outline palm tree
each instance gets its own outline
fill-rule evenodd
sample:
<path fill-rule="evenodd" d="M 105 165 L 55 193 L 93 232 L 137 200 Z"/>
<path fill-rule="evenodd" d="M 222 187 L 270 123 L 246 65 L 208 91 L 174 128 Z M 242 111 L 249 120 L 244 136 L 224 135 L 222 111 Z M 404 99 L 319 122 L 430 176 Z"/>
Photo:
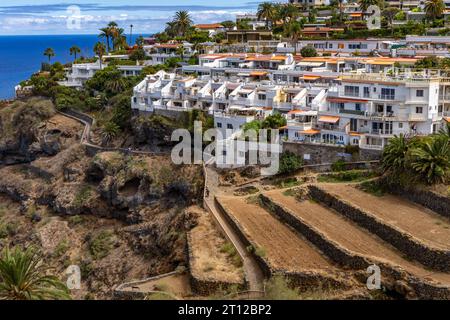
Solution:
<path fill-rule="evenodd" d="M 273 28 L 273 23 L 276 17 L 276 10 L 274 4 L 270 2 L 264 2 L 260 4 L 259 3 L 257 14 L 259 20 L 260 20 L 264 19 L 266 23 L 266 28 L 269 28 L 269 24 L 271 24 Z"/>
<path fill-rule="evenodd" d="M 112 31 L 113 49 L 116 50 L 124 49 L 126 46 L 126 38 L 124 35 L 124 29 L 122 28 L 113 27 Z"/>
<path fill-rule="evenodd" d="M 48 57 L 49 61 L 50 64 L 51 58 L 55 56 L 55 53 L 53 49 L 51 48 L 47 48 L 44 52 L 44 54 L 43 55 Z"/>
<path fill-rule="evenodd" d="M 94 47 L 94 53 L 98 55 L 99 56 L 100 68 L 101 70 L 102 68 L 102 59 L 106 51 L 106 49 L 104 44 L 100 42 L 97 42 Z"/>
<path fill-rule="evenodd" d="M 99 38 L 105 38 L 105 39 L 107 50 L 108 53 L 110 50 L 110 39 L 112 36 L 112 30 L 110 27 L 100 28 L 101 33 L 99 34 Z"/>
<path fill-rule="evenodd" d="M 450 142 L 448 138 L 444 136 L 438 136 L 420 143 L 419 147 L 415 148 L 411 151 L 412 161 L 411 167 L 417 172 L 423 175 L 428 183 L 430 184 L 438 182 L 445 182 L 446 177 L 450 168 Z"/>
<path fill-rule="evenodd" d="M 446 126 L 445 124 L 439 131 L 439 135 L 443 136 L 450 140 L 450 122 L 446 122 Z"/>
<path fill-rule="evenodd" d="M 118 135 L 120 131 L 120 127 L 115 123 L 111 121 L 108 121 L 103 127 L 101 131 L 103 132 L 101 133 L 103 142 L 106 144 L 108 143 Z"/>
<path fill-rule="evenodd" d="M 177 13 L 176 11 L 173 21 L 177 31 L 178 36 L 184 36 L 191 26 L 192 26 L 193 22 L 188 12 L 189 11 L 178 11 Z"/>
<path fill-rule="evenodd" d="M 385 171 L 396 171 L 400 172 L 406 168 L 406 160 L 407 156 L 410 146 L 410 142 L 403 133 L 398 136 L 394 135 L 394 138 L 390 139 L 388 145 L 384 149 L 382 159 L 382 166 Z"/>
<path fill-rule="evenodd" d="M 278 14 L 280 19 L 284 22 L 285 26 L 291 21 L 296 19 L 299 15 L 299 9 L 294 4 L 290 3 L 283 5 L 280 6 Z"/>
<path fill-rule="evenodd" d="M 292 45 L 294 49 L 294 54 L 296 54 L 296 50 L 297 44 L 302 32 L 303 26 L 303 20 L 300 21 L 302 22 L 297 21 L 293 21 L 289 23 L 286 33 L 286 36 L 290 37 L 292 41 Z"/>
<path fill-rule="evenodd" d="M 44 265 L 42 261 L 42 257 L 40 253 L 31 246 L 24 250 L 17 247 L 11 250 L 6 247 L 2 252 L 0 258 L 0 300 L 4 299 L 13 300 L 47 300 L 64 299 L 66 300 L 71 298 L 68 289 L 64 283 L 54 276 L 48 275 L 49 268 Z"/>
<path fill-rule="evenodd" d="M 388 25 L 392 32 L 394 31 L 392 26 L 394 18 L 399 11 L 401 11 L 397 8 L 393 7 L 388 7 L 382 11 L 382 15 L 386 18 Z"/>
<path fill-rule="evenodd" d="M 177 55 L 180 56 L 181 60 L 184 60 L 184 55 L 185 49 L 183 45 L 181 45 L 177 47 L 176 52 Z"/>
<path fill-rule="evenodd" d="M 380 0 L 358 0 L 359 6 L 361 11 L 366 12 L 369 6 L 370 7 L 372 5 L 378 5 L 381 9 L 381 5 Z"/>
<path fill-rule="evenodd" d="M 424 7 L 426 14 L 427 18 L 431 21 L 441 17 L 444 11 L 445 7 L 443 0 L 427 0 Z"/>
<path fill-rule="evenodd" d="M 74 55 L 74 62 L 77 58 L 77 54 L 81 53 L 81 49 L 77 46 L 72 46 L 70 49 L 70 55 Z"/>

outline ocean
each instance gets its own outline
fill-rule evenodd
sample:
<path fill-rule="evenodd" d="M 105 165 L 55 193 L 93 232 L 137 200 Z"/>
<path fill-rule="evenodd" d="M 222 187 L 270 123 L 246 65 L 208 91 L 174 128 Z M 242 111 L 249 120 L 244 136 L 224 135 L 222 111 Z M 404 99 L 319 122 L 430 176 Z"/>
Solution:
<path fill-rule="evenodd" d="M 93 46 L 99 39 L 97 35 L 52 35 L 44 36 L 0 36 L 0 99 L 8 99 L 14 97 L 14 87 L 21 81 L 29 78 L 29 76 L 39 70 L 42 62 L 48 61 L 47 57 L 43 55 L 44 50 L 50 46 L 55 52 L 55 57 L 52 58 L 52 62 L 58 61 L 62 63 L 66 63 L 71 61 L 75 58 L 70 55 L 69 48 L 76 44 L 81 50 L 81 55 L 88 57 L 93 56 Z"/>

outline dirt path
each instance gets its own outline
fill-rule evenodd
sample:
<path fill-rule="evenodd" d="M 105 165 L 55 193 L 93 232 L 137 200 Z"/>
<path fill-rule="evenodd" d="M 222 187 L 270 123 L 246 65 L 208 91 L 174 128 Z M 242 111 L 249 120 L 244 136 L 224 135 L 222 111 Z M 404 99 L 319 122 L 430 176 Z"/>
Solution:
<path fill-rule="evenodd" d="M 303 239 L 292 230 L 274 217 L 268 212 L 257 204 L 249 203 L 246 198 L 238 197 L 221 197 L 218 201 L 238 220 L 247 236 L 262 249 L 267 259 L 275 268 L 293 271 L 302 271 L 309 270 L 334 271 L 336 270 L 328 259 L 321 255 L 308 241 Z"/>
<path fill-rule="evenodd" d="M 207 176 L 206 185 L 208 189 L 208 194 L 205 198 L 206 209 L 210 212 L 225 235 L 234 246 L 242 258 L 243 262 L 243 267 L 247 280 L 249 283 L 249 289 L 253 291 L 262 291 L 264 288 L 264 276 L 259 266 L 253 257 L 248 252 L 245 245 L 234 231 L 228 222 L 214 202 L 214 196 L 221 194 L 218 181 L 218 175 L 215 170 L 207 166 L 206 169 Z"/>
<path fill-rule="evenodd" d="M 446 219 L 430 210 L 399 197 L 391 195 L 386 195 L 379 197 L 370 194 L 357 189 L 353 186 L 341 184 L 320 184 L 321 188 L 358 207 L 382 220 L 387 224 L 402 230 L 411 235 L 437 249 L 450 250 L 450 222 Z"/>
<path fill-rule="evenodd" d="M 294 214 L 314 228 L 324 234 L 327 238 L 358 255 L 368 257 L 375 260 L 393 265 L 399 266 L 411 274 L 420 278 L 424 278 L 436 281 L 446 286 L 450 286 L 450 274 L 430 271 L 426 269 L 421 265 L 404 259 L 402 254 L 393 247 L 376 236 L 369 233 L 352 222 L 335 212 L 316 203 L 307 200 L 300 202 L 296 200 L 293 196 L 287 196 L 278 190 L 266 192 L 267 196 L 276 203 L 281 204 L 288 209 Z"/>

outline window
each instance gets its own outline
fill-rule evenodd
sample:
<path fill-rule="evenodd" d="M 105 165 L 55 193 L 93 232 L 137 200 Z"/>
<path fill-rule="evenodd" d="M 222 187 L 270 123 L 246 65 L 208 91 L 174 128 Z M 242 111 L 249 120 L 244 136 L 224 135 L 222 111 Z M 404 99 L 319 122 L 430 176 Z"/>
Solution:
<path fill-rule="evenodd" d="M 364 97 L 366 98 L 370 97 L 370 88 L 368 87 L 364 87 L 363 90 Z"/>
<path fill-rule="evenodd" d="M 423 107 L 416 107 L 416 113 L 418 114 L 422 114 L 423 112 Z"/>
<path fill-rule="evenodd" d="M 416 97 L 424 97 L 424 90 L 416 90 Z"/>
<path fill-rule="evenodd" d="M 381 99 L 390 100 L 394 100 L 395 98 L 395 89 L 389 88 L 382 88 L 381 91 Z"/>
<path fill-rule="evenodd" d="M 229 123 L 227 125 L 227 129 L 233 129 L 233 125 Z"/>
<path fill-rule="evenodd" d="M 330 43 L 328 46 L 330 49 L 333 48 L 333 44 Z"/>
<path fill-rule="evenodd" d="M 218 128 L 222 128 L 222 123 L 221 122 L 217 122 L 217 126 Z"/>
<path fill-rule="evenodd" d="M 264 94 L 258 94 L 258 99 L 261 100 L 266 100 L 266 95 Z"/>
<path fill-rule="evenodd" d="M 355 86 L 345 86 L 344 89 L 344 94 L 347 96 L 353 96 L 358 97 L 359 95 L 359 87 Z"/>
<path fill-rule="evenodd" d="M 355 109 L 356 111 L 360 111 L 361 109 L 361 104 L 360 103 L 356 103 L 355 105 Z"/>
<path fill-rule="evenodd" d="M 398 128 L 401 129 L 403 128 L 403 123 L 399 122 L 401 123 L 398 123 Z"/>

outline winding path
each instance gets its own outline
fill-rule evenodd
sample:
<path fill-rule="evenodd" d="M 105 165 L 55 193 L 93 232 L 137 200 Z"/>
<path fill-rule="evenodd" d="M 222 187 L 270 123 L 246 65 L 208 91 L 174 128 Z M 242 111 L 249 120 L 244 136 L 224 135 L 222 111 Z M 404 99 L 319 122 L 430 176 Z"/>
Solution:
<path fill-rule="evenodd" d="M 217 172 L 206 164 L 204 166 L 205 182 L 204 203 L 205 209 L 209 210 L 225 235 L 234 246 L 242 258 L 244 271 L 246 275 L 246 278 L 249 283 L 249 291 L 243 293 L 247 299 L 260 298 L 264 293 L 264 274 L 254 258 L 248 252 L 245 245 L 234 231 L 216 205 L 213 196 L 220 195 L 221 191 L 219 187 Z M 98 152 L 105 151 L 116 151 L 140 155 L 160 155 L 169 153 L 157 152 L 151 152 L 119 148 L 107 148 L 94 144 L 91 139 L 91 132 L 95 119 L 88 115 L 74 110 L 68 110 L 64 112 L 58 111 L 59 114 L 77 121 L 83 124 L 84 128 L 80 143 L 89 148 L 97 150 Z"/>

